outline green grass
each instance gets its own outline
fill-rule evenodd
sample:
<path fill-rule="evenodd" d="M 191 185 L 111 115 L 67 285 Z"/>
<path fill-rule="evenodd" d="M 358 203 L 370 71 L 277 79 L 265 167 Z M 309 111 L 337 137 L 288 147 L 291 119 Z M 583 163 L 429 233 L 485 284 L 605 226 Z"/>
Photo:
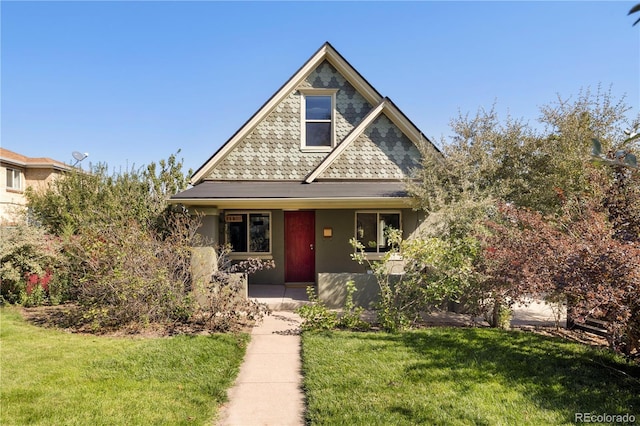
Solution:
<path fill-rule="evenodd" d="M 615 414 L 631 413 L 640 419 L 640 367 L 628 364 L 605 350 L 596 350 L 580 345 L 531 333 L 469 328 L 432 328 L 399 334 L 336 332 L 303 333 L 303 368 L 308 407 L 307 418 L 310 424 L 389 425 L 544 425 L 573 424 L 574 413 Z"/>
<path fill-rule="evenodd" d="M 145 339 L 113 338 L 71 334 L 38 327 L 25 323 L 16 308 L 1 308 L 0 313 L 0 425 L 89 425 L 210 424 L 219 406 L 226 398 L 226 390 L 233 382 L 243 357 L 248 339 L 248 335 L 185 336 Z"/>

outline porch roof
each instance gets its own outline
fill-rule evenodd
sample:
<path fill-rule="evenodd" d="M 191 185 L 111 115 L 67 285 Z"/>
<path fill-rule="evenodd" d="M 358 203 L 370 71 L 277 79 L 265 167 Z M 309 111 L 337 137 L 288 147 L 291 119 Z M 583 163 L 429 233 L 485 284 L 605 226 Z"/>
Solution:
<path fill-rule="evenodd" d="M 410 198 L 403 182 L 360 181 L 322 182 L 307 183 L 296 181 L 205 181 L 195 186 L 172 196 L 169 201 L 174 204 L 197 205 L 209 205 L 221 208 L 312 208 L 341 208 L 408 207 Z"/>

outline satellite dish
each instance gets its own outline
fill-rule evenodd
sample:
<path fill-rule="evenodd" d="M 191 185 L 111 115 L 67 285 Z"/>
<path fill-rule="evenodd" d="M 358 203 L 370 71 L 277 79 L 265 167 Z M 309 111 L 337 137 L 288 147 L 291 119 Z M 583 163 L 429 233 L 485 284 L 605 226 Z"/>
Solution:
<path fill-rule="evenodd" d="M 89 154 L 84 154 L 80 152 L 76 151 L 75 150 L 72 154 L 75 160 L 80 161 L 84 160 L 88 155 Z"/>
<path fill-rule="evenodd" d="M 87 153 L 83 153 L 76 151 L 75 151 L 71 153 L 73 157 L 76 161 L 73 166 L 74 167 L 80 162 L 89 156 L 89 154 Z"/>

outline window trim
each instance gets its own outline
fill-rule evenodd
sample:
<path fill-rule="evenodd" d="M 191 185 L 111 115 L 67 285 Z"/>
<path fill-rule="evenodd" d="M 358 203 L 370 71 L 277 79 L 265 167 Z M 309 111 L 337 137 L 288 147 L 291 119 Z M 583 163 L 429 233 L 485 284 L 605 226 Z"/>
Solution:
<path fill-rule="evenodd" d="M 227 228 L 226 216 L 245 214 L 247 215 L 247 247 L 249 250 L 251 246 L 250 242 L 250 238 L 249 219 L 251 214 L 267 214 L 269 218 L 269 250 L 265 252 L 256 252 L 248 251 L 244 252 L 234 251 L 229 252 L 230 257 L 239 256 L 265 257 L 266 256 L 270 257 L 272 255 L 273 247 L 272 248 L 273 241 L 272 237 L 273 227 L 272 212 L 267 210 L 228 210 L 224 212 L 224 234 L 225 244 L 230 244 L 229 237 L 230 237 L 228 227 Z"/>
<path fill-rule="evenodd" d="M 336 94 L 338 89 L 299 88 L 301 103 L 300 124 L 301 134 L 300 149 L 304 152 L 331 152 L 335 146 L 336 142 L 335 127 L 336 129 Z M 330 122 L 331 126 L 331 140 L 329 146 L 306 146 L 306 125 L 307 121 L 306 116 L 306 98 L 312 96 L 331 96 L 331 118 Z M 315 122 L 319 122 L 316 119 Z"/>
<path fill-rule="evenodd" d="M 22 187 L 23 175 L 22 170 L 10 167 L 6 167 L 5 182 L 7 190 L 16 191 L 22 191 L 23 185 Z M 12 184 L 10 187 L 8 177 L 9 172 L 12 172 Z M 18 186 L 15 186 L 16 176 L 18 181 Z"/>
<path fill-rule="evenodd" d="M 379 223 L 380 217 L 379 219 L 380 214 L 398 214 L 399 218 L 399 223 L 400 231 L 403 232 L 402 210 L 356 210 L 354 214 L 354 236 L 357 242 L 359 241 L 358 234 L 358 214 L 363 213 L 376 213 L 376 227 Z M 379 251 L 379 242 L 377 239 L 376 244 L 376 252 L 364 252 L 365 256 L 370 259 L 380 259 L 388 252 L 384 251 Z M 378 234 L 376 238 L 378 239 L 381 236 Z"/>

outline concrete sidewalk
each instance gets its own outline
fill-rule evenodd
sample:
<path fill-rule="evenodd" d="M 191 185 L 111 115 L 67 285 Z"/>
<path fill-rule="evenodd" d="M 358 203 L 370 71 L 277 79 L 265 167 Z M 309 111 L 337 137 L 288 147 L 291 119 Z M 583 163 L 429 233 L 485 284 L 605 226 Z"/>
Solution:
<path fill-rule="evenodd" d="M 297 314 L 290 312 L 273 312 L 252 330 L 250 342 L 234 386 L 228 391 L 229 402 L 222 407 L 217 422 L 217 426 L 243 426 L 272 425 L 283 426 L 304 425 L 304 395 L 301 388 L 302 384 L 299 326 L 301 321 Z"/>

